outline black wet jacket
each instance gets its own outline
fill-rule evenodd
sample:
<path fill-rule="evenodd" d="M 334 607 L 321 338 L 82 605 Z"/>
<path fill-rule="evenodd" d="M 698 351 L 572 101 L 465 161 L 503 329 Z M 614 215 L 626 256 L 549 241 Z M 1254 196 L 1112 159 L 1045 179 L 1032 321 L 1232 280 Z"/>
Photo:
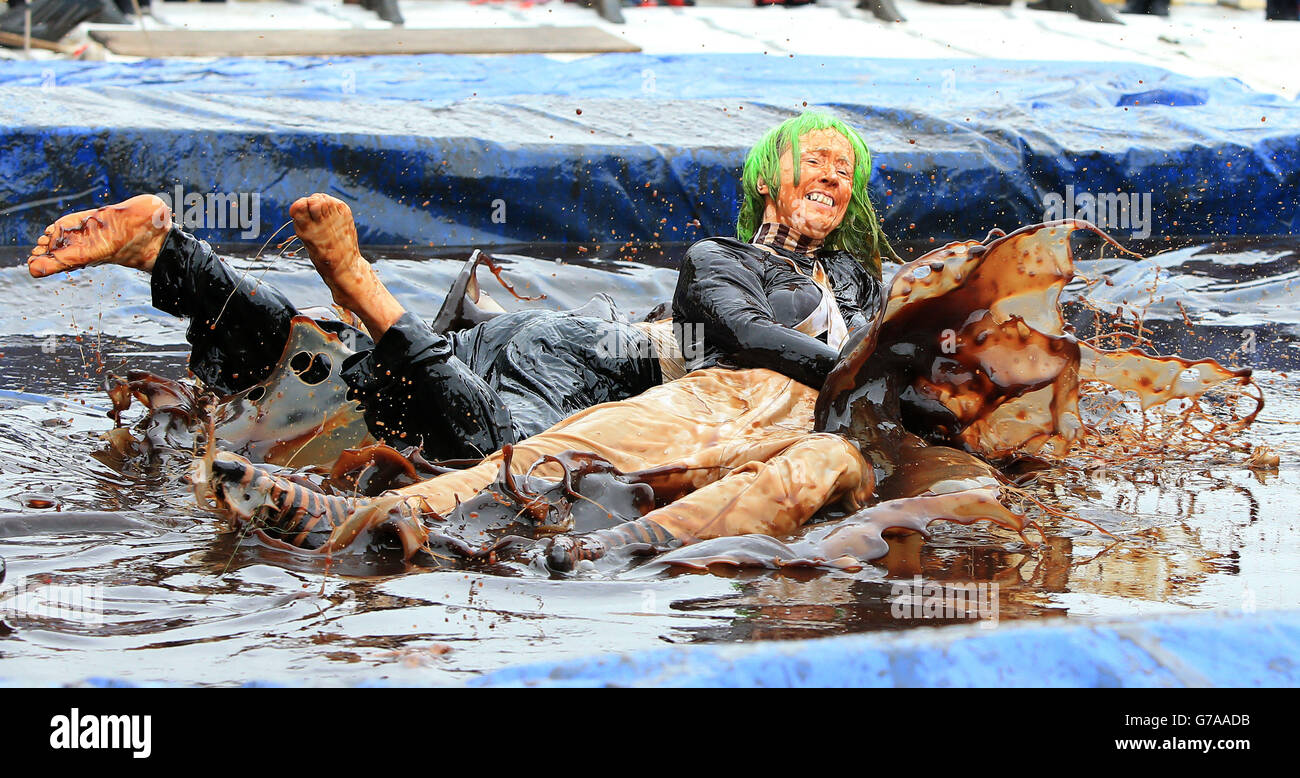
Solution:
<path fill-rule="evenodd" d="M 821 299 L 821 290 L 812 280 L 814 258 L 773 246 L 779 257 L 757 246 L 726 238 L 711 238 L 695 243 L 687 252 L 682 262 L 673 302 L 673 320 L 689 371 L 716 366 L 730 368 L 767 368 L 819 389 L 837 360 L 838 352 L 824 341 L 792 329 L 815 310 Z M 848 253 L 822 250 L 816 256 L 829 277 L 838 306 L 850 331 L 872 321 L 883 300 L 882 283 Z M 702 324 L 702 341 L 696 341 L 694 324 Z"/>

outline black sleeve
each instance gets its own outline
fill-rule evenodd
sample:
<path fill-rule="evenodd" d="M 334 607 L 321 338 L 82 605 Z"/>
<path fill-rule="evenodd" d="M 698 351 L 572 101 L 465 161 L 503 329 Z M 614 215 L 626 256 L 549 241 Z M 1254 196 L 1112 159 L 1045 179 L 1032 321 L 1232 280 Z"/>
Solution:
<path fill-rule="evenodd" d="M 395 322 L 370 350 L 360 351 L 346 359 L 340 374 L 351 389 L 349 396 L 360 404 L 368 427 L 375 437 L 397 447 L 418 444 L 429 459 L 479 459 L 516 440 L 509 411 L 495 390 L 454 355 L 450 340 L 408 311 Z"/>
<path fill-rule="evenodd" d="M 762 285 L 762 279 L 753 257 L 747 256 L 743 245 L 707 239 L 693 245 L 684 258 L 674 297 L 674 321 L 684 324 L 702 324 L 705 354 L 717 356 L 730 365 L 742 368 L 768 368 L 812 387 L 820 387 L 837 360 L 838 352 L 823 342 L 775 321 Z"/>
<path fill-rule="evenodd" d="M 286 344 L 296 310 L 284 295 L 255 275 L 235 271 L 224 263 L 207 244 L 174 227 L 165 240 L 153 268 L 151 284 L 153 306 L 165 312 L 190 319 L 186 338 L 191 345 L 190 370 L 209 387 L 222 394 L 232 394 L 265 380 L 278 362 Z"/>

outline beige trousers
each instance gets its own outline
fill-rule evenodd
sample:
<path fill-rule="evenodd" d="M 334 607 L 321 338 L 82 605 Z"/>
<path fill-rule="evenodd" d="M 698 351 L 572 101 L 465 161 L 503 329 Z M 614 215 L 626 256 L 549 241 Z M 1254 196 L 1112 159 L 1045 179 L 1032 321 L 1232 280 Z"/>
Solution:
<path fill-rule="evenodd" d="M 522 474 L 546 456 L 571 450 L 594 452 L 625 473 L 671 465 L 685 468 L 667 477 L 669 490 L 684 496 L 645 516 L 685 542 L 749 533 L 785 535 L 802 525 L 820 508 L 840 499 L 852 510 L 864 504 L 874 487 L 871 469 L 854 446 L 838 436 L 811 432 L 817 391 L 767 369 L 735 370 L 712 368 L 694 372 L 632 398 L 589 408 L 514 446 L 511 471 Z M 414 506 L 446 515 L 456 506 L 495 480 L 501 468 L 502 454 L 498 451 L 470 469 L 442 475 L 394 493 L 418 500 Z M 537 476 L 559 477 L 558 466 L 547 462 L 534 470 Z"/>

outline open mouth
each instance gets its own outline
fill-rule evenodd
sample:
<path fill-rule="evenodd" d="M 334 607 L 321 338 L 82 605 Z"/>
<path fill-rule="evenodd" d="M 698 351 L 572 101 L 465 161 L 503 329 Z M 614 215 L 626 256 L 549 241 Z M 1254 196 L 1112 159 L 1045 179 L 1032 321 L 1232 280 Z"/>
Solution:
<path fill-rule="evenodd" d="M 818 192 L 813 192 L 806 195 L 805 199 L 814 202 L 825 205 L 829 207 L 834 207 L 834 199 L 828 195 Z"/>

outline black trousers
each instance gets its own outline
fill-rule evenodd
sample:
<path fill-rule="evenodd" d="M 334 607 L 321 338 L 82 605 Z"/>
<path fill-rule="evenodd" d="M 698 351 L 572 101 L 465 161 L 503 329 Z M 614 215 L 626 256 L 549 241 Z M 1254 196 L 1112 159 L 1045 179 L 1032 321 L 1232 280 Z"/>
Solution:
<path fill-rule="evenodd" d="M 528 310 L 502 314 L 468 329 L 441 334 L 408 312 L 376 342 L 340 322 L 318 321 L 328 331 L 350 330 L 359 350 L 344 362 L 341 374 L 350 387 L 349 397 L 360 403 L 372 436 L 396 446 L 419 445 L 427 459 L 475 459 L 543 431 L 573 413 L 596 404 L 624 399 L 658 384 L 662 377 L 648 337 L 616 316 L 611 304 L 605 317 L 562 311 Z M 189 320 L 190 371 L 218 394 L 233 394 L 265 380 L 280 360 L 297 310 L 279 290 L 231 269 L 203 242 L 175 227 L 167 236 L 154 267 L 151 286 L 154 307 Z"/>

